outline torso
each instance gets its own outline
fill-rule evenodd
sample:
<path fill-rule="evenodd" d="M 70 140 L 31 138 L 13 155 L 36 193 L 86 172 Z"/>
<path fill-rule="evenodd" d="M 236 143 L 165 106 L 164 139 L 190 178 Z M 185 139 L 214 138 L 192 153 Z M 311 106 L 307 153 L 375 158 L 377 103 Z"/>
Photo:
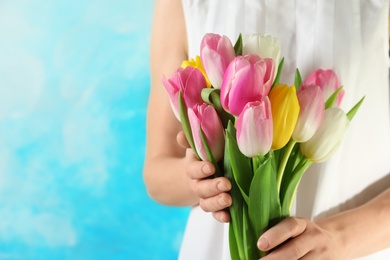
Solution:
<path fill-rule="evenodd" d="M 290 1 L 277 0 L 273 1 L 261 0 L 230 1 L 222 0 L 182 0 L 187 24 L 189 57 L 194 57 L 199 54 L 200 41 L 205 33 L 210 32 L 226 35 L 234 42 L 239 33 L 267 33 L 279 38 L 282 46 L 282 56 L 285 60 L 282 82 L 292 85 L 295 68 L 299 68 L 303 77 L 307 76 L 314 68 L 335 69 L 346 92 L 342 106 L 347 112 L 362 96 L 366 96 L 363 105 L 352 122 L 342 146 L 330 160 L 321 164 L 313 165 L 305 174 L 299 188 L 296 203 L 296 215 L 309 218 L 321 217 L 359 205 L 368 200 L 390 185 L 390 125 L 388 59 L 388 1 L 346 1 L 328 0 L 306 1 L 302 0 Z M 201 236 L 223 236 L 225 226 L 214 221 L 210 214 L 195 211 L 189 221 L 186 236 L 183 243 L 183 250 L 192 249 L 205 252 L 202 259 L 229 259 L 228 253 L 222 253 L 216 258 L 208 258 L 207 250 L 212 251 L 213 246 L 199 244 L 208 240 L 195 238 L 200 247 L 186 245 L 191 241 L 191 225 L 202 226 L 201 222 L 196 224 L 199 215 L 205 214 L 202 220 L 209 230 L 216 226 L 215 231 L 201 231 L 208 233 Z M 390 259 L 390 251 L 388 250 L 368 259 Z M 227 250 L 227 240 L 216 248 Z"/>

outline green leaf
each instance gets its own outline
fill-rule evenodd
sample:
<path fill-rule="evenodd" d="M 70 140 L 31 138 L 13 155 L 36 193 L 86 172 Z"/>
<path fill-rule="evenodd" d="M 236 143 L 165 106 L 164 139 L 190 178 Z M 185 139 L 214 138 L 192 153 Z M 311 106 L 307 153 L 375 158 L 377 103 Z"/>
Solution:
<path fill-rule="evenodd" d="M 244 259 L 249 259 L 250 247 L 252 240 L 251 242 L 250 232 L 246 232 L 249 230 L 250 230 L 248 222 L 248 215 L 247 208 L 245 205 L 242 209 L 242 216 L 243 216 L 242 220 L 242 224 L 243 228 L 242 231 L 243 231 L 242 235 L 243 241 L 243 245 L 246 250 L 244 252 L 245 254 Z M 255 242 L 254 244 L 256 244 Z"/>
<path fill-rule="evenodd" d="M 210 97 L 213 105 L 217 111 L 224 112 L 220 99 L 220 90 L 218 89 L 210 93 Z"/>
<path fill-rule="evenodd" d="M 245 249 L 245 258 L 243 259 L 259 259 L 261 255 L 261 254 L 256 245 L 257 243 L 258 238 L 255 234 L 252 225 L 251 225 L 249 216 L 248 211 L 248 207 L 249 206 L 245 205 L 242 209 L 243 221 L 243 235 L 242 233 L 243 240 L 243 244 Z"/>
<path fill-rule="evenodd" d="M 294 84 L 297 91 L 302 83 L 302 78 L 299 70 L 297 67 L 295 75 Z"/>
<path fill-rule="evenodd" d="M 300 149 L 299 145 L 295 145 L 290 155 L 286 166 L 284 172 L 280 188 L 279 195 L 282 205 L 283 203 L 282 198 L 284 198 L 287 188 L 291 180 L 293 171 L 299 163 L 303 158 L 304 157 L 300 150 Z"/>
<path fill-rule="evenodd" d="M 220 99 L 220 92 L 219 90 L 217 91 L 213 91 L 210 96 L 214 107 L 216 110 L 222 123 L 224 128 L 226 128 L 229 121 L 235 122 L 235 117 L 229 113 L 227 113 L 223 108 Z"/>
<path fill-rule="evenodd" d="M 203 88 L 201 92 L 201 96 L 203 101 L 208 104 L 211 105 L 212 105 L 212 103 L 210 97 L 210 96 L 212 92 L 217 90 L 218 89 L 210 88 Z"/>
<path fill-rule="evenodd" d="M 207 140 L 203 131 L 201 127 L 198 127 L 201 129 L 199 129 L 201 137 L 202 142 L 204 147 L 209 161 L 214 164 L 215 170 L 214 177 L 219 177 L 223 176 L 221 170 L 220 172 L 219 166 L 213 155 L 211 150 L 208 144 Z"/>
<path fill-rule="evenodd" d="M 213 106 L 215 108 L 224 127 L 225 129 L 227 126 L 227 124 L 230 119 L 233 123 L 236 119 L 231 114 L 226 112 L 223 108 L 220 99 L 220 91 L 219 89 L 209 88 L 203 88 L 201 92 L 202 100 L 208 104 Z"/>
<path fill-rule="evenodd" d="M 272 164 L 272 158 L 268 158 L 258 169 L 255 173 L 252 182 L 250 189 L 249 197 L 248 210 L 251 223 L 257 237 L 264 233 L 275 221 L 279 221 L 281 217 L 281 208 L 276 180 L 276 172 Z"/>
<path fill-rule="evenodd" d="M 347 114 L 348 119 L 351 121 L 360 107 L 363 102 L 365 98 L 365 95 L 349 112 Z"/>
<path fill-rule="evenodd" d="M 226 141 L 225 145 L 228 150 L 228 154 L 232 168 L 233 175 L 236 182 L 243 197 L 246 202 L 248 201 L 248 197 L 250 186 L 251 181 L 253 176 L 253 173 L 251 168 L 250 159 L 243 155 L 239 149 L 235 137 L 236 135 L 235 130 L 230 120 L 228 126 L 226 133 Z"/>
<path fill-rule="evenodd" d="M 325 109 L 331 108 L 335 102 L 340 91 L 342 90 L 343 86 L 340 87 L 326 100 L 325 105 Z"/>
<path fill-rule="evenodd" d="M 283 152 L 282 159 L 278 165 L 277 170 L 277 176 L 276 174 L 277 180 L 276 178 L 277 182 L 278 192 L 280 189 L 280 188 L 283 176 L 285 172 L 285 169 L 291 154 L 293 150 L 296 143 L 297 142 L 292 139 L 290 139 Z"/>
<path fill-rule="evenodd" d="M 242 208 L 246 205 L 236 182 L 234 177 L 233 172 L 231 165 L 230 158 L 227 146 L 225 146 L 224 157 L 224 173 L 225 177 L 229 179 L 231 183 L 232 187 L 230 193 L 232 200 L 232 204 L 229 208 L 231 219 L 229 230 L 229 239 L 231 259 L 235 260 L 244 259 L 245 251 L 246 250 L 243 243 L 243 236 L 242 238 L 243 230 L 243 225 L 242 227 L 243 219 Z"/>
<path fill-rule="evenodd" d="M 297 188 L 304 173 L 312 163 L 311 161 L 306 158 L 303 158 L 291 174 L 291 177 L 289 181 L 286 186 L 287 187 L 281 200 L 282 202 L 282 217 L 286 217 L 290 215 L 290 209 L 293 201 L 295 197 Z"/>
<path fill-rule="evenodd" d="M 190 146 L 196 155 L 199 160 L 200 158 L 196 150 L 193 137 L 191 128 L 188 116 L 187 109 L 187 108 L 184 102 L 184 101 L 181 90 L 180 92 L 179 90 L 178 100 L 179 98 L 179 107 L 181 123 L 183 130 L 183 131 Z"/>
<path fill-rule="evenodd" d="M 242 34 L 240 33 L 237 40 L 236 41 L 235 46 L 234 44 L 234 48 L 236 56 L 238 56 L 242 55 L 243 47 L 243 45 Z"/>
<path fill-rule="evenodd" d="M 235 229 L 233 224 L 231 222 L 229 225 L 229 243 L 230 255 L 232 260 L 238 259 L 238 260 L 243 258 L 240 255 L 239 247 L 237 239 L 237 235 L 235 233 Z"/>
<path fill-rule="evenodd" d="M 272 88 L 278 84 L 280 80 L 281 74 L 283 68 L 284 62 L 284 57 L 283 57 L 280 62 L 278 66 L 278 68 L 276 76 L 271 88 Z"/>

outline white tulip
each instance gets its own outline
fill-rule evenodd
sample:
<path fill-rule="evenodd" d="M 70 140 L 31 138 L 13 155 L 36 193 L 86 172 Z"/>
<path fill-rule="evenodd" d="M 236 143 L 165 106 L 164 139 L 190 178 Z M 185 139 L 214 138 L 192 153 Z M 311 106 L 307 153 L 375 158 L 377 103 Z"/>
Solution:
<path fill-rule="evenodd" d="M 268 58 L 272 58 L 275 63 L 275 67 L 277 70 L 280 60 L 281 45 L 279 39 L 269 35 L 250 34 L 243 36 L 243 55 L 250 54 L 255 54 L 259 55 L 263 59 Z"/>
<path fill-rule="evenodd" d="M 332 108 L 325 110 L 324 118 L 319 128 L 316 132 L 313 137 L 306 142 L 300 144 L 301 152 L 310 160 L 314 162 L 322 162 L 327 160 L 338 148 L 342 142 L 346 131 L 350 123 L 350 122 L 344 111 L 339 108 Z"/>

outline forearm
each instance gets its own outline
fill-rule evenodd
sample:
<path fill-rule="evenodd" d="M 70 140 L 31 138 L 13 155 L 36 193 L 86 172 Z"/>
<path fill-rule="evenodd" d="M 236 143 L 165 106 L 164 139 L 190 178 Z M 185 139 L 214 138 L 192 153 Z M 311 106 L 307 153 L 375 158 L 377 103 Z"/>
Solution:
<path fill-rule="evenodd" d="M 390 189 L 387 189 L 377 197 L 365 204 L 361 206 L 335 215 L 329 218 L 323 220 L 319 220 L 317 223 L 326 230 L 333 231 L 338 235 L 340 245 L 345 253 L 345 259 L 351 259 L 368 255 L 383 249 L 390 247 Z"/>

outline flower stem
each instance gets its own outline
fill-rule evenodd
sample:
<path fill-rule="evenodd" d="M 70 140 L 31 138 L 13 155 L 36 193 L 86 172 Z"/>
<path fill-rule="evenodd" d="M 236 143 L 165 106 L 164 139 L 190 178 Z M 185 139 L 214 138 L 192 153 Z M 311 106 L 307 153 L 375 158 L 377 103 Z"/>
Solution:
<path fill-rule="evenodd" d="M 256 171 L 259 166 L 259 161 L 258 157 L 253 157 L 252 160 L 253 172 L 257 172 Z"/>
<path fill-rule="evenodd" d="M 281 184 L 284 171 L 288 161 L 290 155 L 296 143 L 297 142 L 292 139 L 290 139 L 289 143 L 288 143 L 285 151 L 284 152 L 282 160 L 280 165 L 278 169 L 277 176 L 277 183 L 278 191 L 280 191 Z"/>

